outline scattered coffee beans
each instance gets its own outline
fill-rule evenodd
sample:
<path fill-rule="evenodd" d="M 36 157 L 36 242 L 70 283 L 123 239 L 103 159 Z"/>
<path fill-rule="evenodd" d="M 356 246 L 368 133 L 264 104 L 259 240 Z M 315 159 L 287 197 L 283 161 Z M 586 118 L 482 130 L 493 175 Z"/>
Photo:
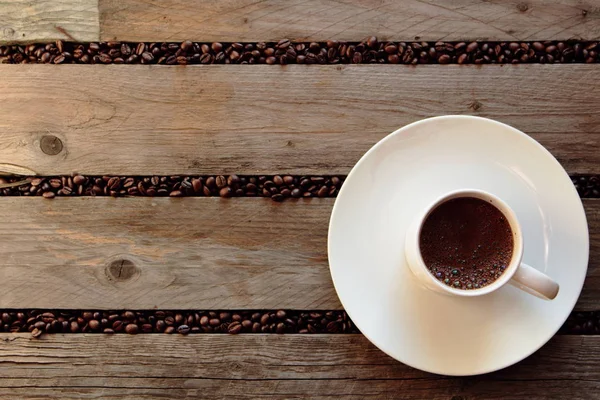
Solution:
<path fill-rule="evenodd" d="M 172 65 L 203 64 L 352 64 L 362 63 L 419 64 L 486 64 L 527 63 L 595 63 L 599 61 L 600 46 L 597 41 L 578 41 L 508 42 L 402 42 L 380 41 L 375 37 L 369 37 L 360 42 L 350 42 L 331 40 L 324 42 L 292 42 L 285 38 L 277 42 L 227 43 L 201 43 L 187 40 L 181 43 L 132 43 L 110 42 L 75 43 L 59 41 L 45 44 L 13 45 L 0 46 L 0 62 L 13 64 L 30 63 L 67 64 L 149 64 Z"/>

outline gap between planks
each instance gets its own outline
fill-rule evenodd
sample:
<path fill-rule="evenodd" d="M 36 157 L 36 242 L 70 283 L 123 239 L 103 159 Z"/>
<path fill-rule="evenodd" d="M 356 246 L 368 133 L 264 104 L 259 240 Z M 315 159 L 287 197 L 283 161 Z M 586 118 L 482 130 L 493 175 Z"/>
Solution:
<path fill-rule="evenodd" d="M 0 65 L 0 96 L 1 162 L 28 168 L 41 175 L 69 175 L 75 172 L 88 175 L 142 175 L 269 174 L 273 173 L 327 175 L 345 174 L 371 146 L 391 132 L 407 124 L 426 117 L 451 114 L 467 114 L 493 118 L 526 132 L 552 152 L 570 174 L 599 173 L 600 162 L 600 85 L 594 85 L 600 65 L 581 65 L 449 66 L 349 65 L 344 66 L 292 65 L 284 67 L 223 65 L 178 67 L 131 65 Z M 41 150 L 40 141 L 46 135 L 57 136 L 64 147 L 57 155 L 48 155 Z"/>
<path fill-rule="evenodd" d="M 331 281 L 327 257 L 327 230 L 334 199 L 289 200 L 283 203 L 275 203 L 268 199 L 244 198 L 225 200 L 217 198 L 128 198 L 124 199 L 81 197 L 55 199 L 0 197 L 0 283 L 0 303 L 4 308 L 123 309 L 342 309 Z M 576 309 L 586 311 L 600 310 L 600 199 L 584 199 L 590 233 L 591 252 L 587 278 Z M 123 278 L 110 273 L 110 264 L 122 260 L 131 261 L 136 267 Z"/>
<path fill-rule="evenodd" d="M 498 372 L 474 377 L 456 378 L 434 375 L 419 371 L 397 362 L 380 351 L 361 335 L 198 335 L 185 337 L 168 335 L 45 335 L 38 339 L 32 339 L 29 334 L 0 334 L 0 397 L 37 398 L 43 394 L 45 399 L 90 397 L 149 398 L 156 396 L 187 398 L 206 396 L 213 398 L 254 398 L 264 396 L 271 398 L 327 398 L 345 396 L 355 398 L 395 397 L 399 392 L 406 399 L 448 399 L 452 396 L 473 399 L 504 399 L 509 384 L 512 399 L 563 398 L 593 398 L 600 388 L 599 362 L 596 355 L 600 349 L 600 337 L 557 336 L 534 355 L 515 365 Z"/>

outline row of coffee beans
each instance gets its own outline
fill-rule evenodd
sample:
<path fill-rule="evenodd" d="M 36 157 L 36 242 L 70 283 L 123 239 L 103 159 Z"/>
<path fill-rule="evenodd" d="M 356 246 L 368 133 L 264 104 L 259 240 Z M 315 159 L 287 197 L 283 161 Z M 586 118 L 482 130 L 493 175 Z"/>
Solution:
<path fill-rule="evenodd" d="M 268 176 L 264 175 L 256 176 L 221 175 L 217 176 L 159 176 L 145 177 L 92 176 L 75 175 L 71 176 L 39 177 L 0 177 L 0 195 L 9 196 L 42 196 L 49 199 L 59 196 L 166 196 L 174 197 L 195 196 L 246 197 L 269 197 L 276 201 L 281 201 L 287 198 L 318 197 L 336 197 L 345 179 L 345 176 L 303 176 L 281 175 Z M 600 198 L 600 176 L 596 175 L 572 176 L 572 181 L 580 196 L 586 198 Z"/>
<path fill-rule="evenodd" d="M 248 197 L 269 197 L 275 201 L 281 201 L 287 198 L 336 197 L 345 177 L 337 176 L 294 176 L 290 175 L 258 176 L 219 175 L 215 176 L 161 176 L 143 177 L 91 176 L 76 175 L 72 176 L 19 178 L 21 177 L 0 177 L 0 195 L 13 196 L 41 196 L 50 199 L 60 196 L 166 196 L 174 197 L 193 196 Z"/>
<path fill-rule="evenodd" d="M 0 46 L 0 63 L 43 63 L 62 64 L 67 63 L 90 64 L 151 64 L 172 65 L 205 64 L 357 64 L 365 63 L 418 64 L 569 63 L 594 63 L 599 61 L 600 45 L 595 41 L 459 42 L 404 42 L 382 41 L 370 36 L 361 42 L 348 42 L 333 40 L 322 42 L 293 42 L 285 38 L 277 42 L 229 43 L 206 43 L 187 41 L 179 43 L 133 43 L 111 42 L 74 43 L 59 41 L 54 43 Z"/>
<path fill-rule="evenodd" d="M 580 312 L 572 313 L 559 331 L 562 334 L 576 334 L 574 335 L 585 334 L 591 335 L 594 334 L 600 334 L 600 311 L 594 311 L 590 312 Z"/>
<path fill-rule="evenodd" d="M 578 176 L 570 177 L 573 183 L 580 196 L 586 198 L 600 198 L 600 175 L 588 175 L 586 176 Z"/>
<path fill-rule="evenodd" d="M 227 333 L 231 334 L 248 333 L 296 333 L 300 334 L 321 333 L 360 333 L 344 311 L 291 311 L 287 310 L 259 311 L 77 311 L 55 310 L 0 310 L 0 332 L 31 332 L 35 338 L 45 333 L 104 333 L 108 334 L 121 333 L 133 334 L 144 333 L 188 334 L 192 333 Z"/>
<path fill-rule="evenodd" d="M 300 334 L 323 333 L 360 333 L 345 311 L 302 311 L 296 310 L 246 311 L 80 311 L 58 310 L 0 310 L 0 332 L 31 332 L 34 337 L 38 337 L 44 333 L 103 333 L 108 334 L 125 333 L 129 334 L 148 333 L 184 334 L 205 333 L 227 333 L 231 334 L 248 333 L 293 333 Z M 559 334 L 600 334 L 600 311 L 573 313 L 559 330 Z"/>

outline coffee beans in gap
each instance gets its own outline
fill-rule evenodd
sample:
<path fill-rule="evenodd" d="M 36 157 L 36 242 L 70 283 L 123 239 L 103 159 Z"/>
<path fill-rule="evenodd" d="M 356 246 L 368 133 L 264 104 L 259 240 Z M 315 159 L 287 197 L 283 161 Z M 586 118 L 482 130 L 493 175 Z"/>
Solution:
<path fill-rule="evenodd" d="M 420 248 L 424 263 L 434 277 L 450 287 L 467 290 L 485 287 L 498 279 L 508 266 L 512 257 L 514 244 L 512 230 L 505 216 L 493 205 L 486 201 L 470 197 L 452 199 L 441 204 L 432 211 L 423 224 L 420 239 Z"/>

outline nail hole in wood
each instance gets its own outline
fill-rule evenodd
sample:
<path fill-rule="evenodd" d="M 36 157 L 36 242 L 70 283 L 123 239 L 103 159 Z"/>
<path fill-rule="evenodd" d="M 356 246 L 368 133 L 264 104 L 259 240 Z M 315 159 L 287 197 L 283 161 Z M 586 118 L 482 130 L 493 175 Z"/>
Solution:
<path fill-rule="evenodd" d="M 41 138 L 40 145 L 41 149 L 45 154 L 52 155 L 57 155 L 62 151 L 63 147 L 62 141 L 58 137 L 51 135 L 46 135 Z"/>
<path fill-rule="evenodd" d="M 478 111 L 483 105 L 482 103 L 476 100 L 474 100 L 469 104 L 469 108 L 473 110 L 474 111 Z"/>

